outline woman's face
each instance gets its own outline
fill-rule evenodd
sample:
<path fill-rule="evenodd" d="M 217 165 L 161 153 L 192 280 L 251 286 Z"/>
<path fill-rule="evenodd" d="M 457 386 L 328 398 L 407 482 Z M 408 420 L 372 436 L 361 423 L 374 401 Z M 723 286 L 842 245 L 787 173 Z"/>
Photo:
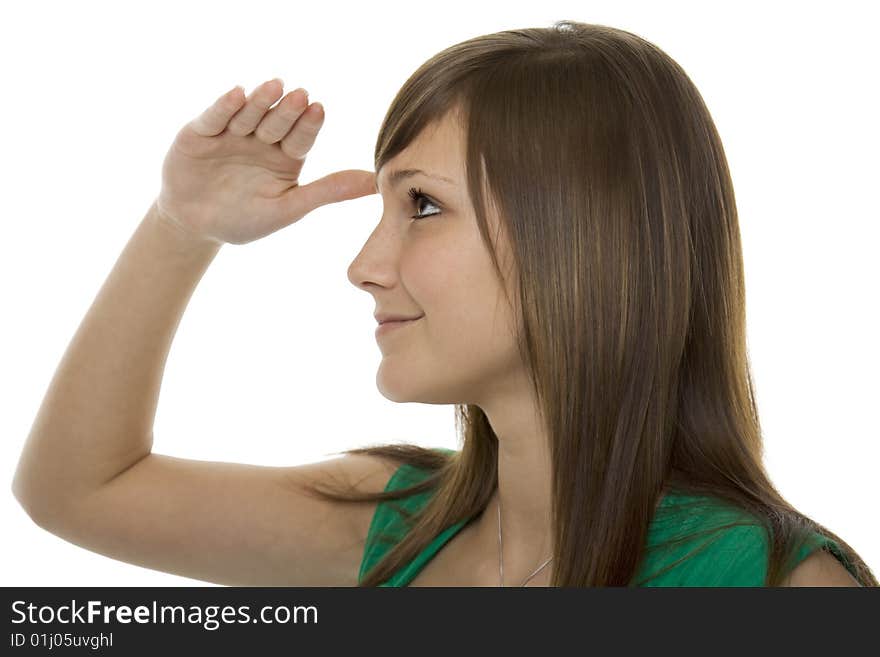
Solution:
<path fill-rule="evenodd" d="M 504 393 L 521 362 L 515 348 L 515 322 L 481 238 L 466 188 L 463 133 L 451 112 L 442 120 L 426 128 L 407 148 L 385 164 L 377 174 L 377 186 L 385 207 L 380 221 L 347 271 L 351 284 L 375 296 L 375 312 L 421 318 L 376 336 L 383 357 L 377 375 L 377 387 L 389 401 L 443 404 L 481 404 L 491 396 Z M 394 172 L 412 168 L 452 180 L 451 184 L 421 173 L 395 180 Z M 498 240 L 501 269 L 507 273 L 508 251 L 501 238 L 492 238 Z M 420 190 L 428 198 L 410 199 L 409 189 Z M 490 233 L 494 235 L 499 223 L 496 216 L 490 216 Z"/>

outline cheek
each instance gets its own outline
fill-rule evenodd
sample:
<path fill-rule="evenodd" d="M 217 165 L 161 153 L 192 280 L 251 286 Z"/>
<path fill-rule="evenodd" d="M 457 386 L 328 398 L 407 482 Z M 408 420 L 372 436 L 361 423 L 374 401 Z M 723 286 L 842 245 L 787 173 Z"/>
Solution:
<path fill-rule="evenodd" d="M 433 359 L 454 365 L 455 370 L 483 371 L 508 364 L 515 347 L 511 313 L 496 283 L 483 277 L 446 272 L 442 277 L 438 277 L 423 307 L 427 321 L 422 328 Z"/>
<path fill-rule="evenodd" d="M 453 236 L 450 231 L 449 236 L 433 235 L 422 242 L 413 244 L 401 261 L 401 281 L 409 295 L 412 309 L 420 309 L 427 321 L 421 328 L 432 349 L 434 357 L 453 360 L 459 365 L 470 362 L 481 362 L 509 354 L 513 330 L 511 312 L 489 258 L 478 236 Z"/>
<path fill-rule="evenodd" d="M 444 322 L 445 318 L 452 319 L 451 313 L 455 313 L 466 300 L 474 297 L 466 292 L 474 286 L 475 278 L 473 271 L 473 263 L 460 248 L 456 249 L 455 245 L 438 244 L 438 240 L 433 240 L 429 244 L 427 240 L 424 244 L 410 249 L 402 259 L 400 273 L 402 283 L 410 297 L 414 307 L 419 307 L 426 315 Z"/>

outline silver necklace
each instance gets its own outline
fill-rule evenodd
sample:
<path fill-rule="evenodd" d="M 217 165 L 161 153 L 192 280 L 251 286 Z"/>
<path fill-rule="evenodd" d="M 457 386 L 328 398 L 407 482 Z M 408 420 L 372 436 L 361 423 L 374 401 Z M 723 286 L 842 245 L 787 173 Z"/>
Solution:
<path fill-rule="evenodd" d="M 499 540 L 499 576 L 500 582 L 499 586 L 503 587 L 503 551 L 502 544 L 501 521 L 501 506 L 500 495 L 499 493 L 498 502 L 498 518 Z M 553 559 L 552 558 L 549 558 L 530 575 L 526 578 L 520 586 L 525 587 L 526 583 L 530 580 Z"/>

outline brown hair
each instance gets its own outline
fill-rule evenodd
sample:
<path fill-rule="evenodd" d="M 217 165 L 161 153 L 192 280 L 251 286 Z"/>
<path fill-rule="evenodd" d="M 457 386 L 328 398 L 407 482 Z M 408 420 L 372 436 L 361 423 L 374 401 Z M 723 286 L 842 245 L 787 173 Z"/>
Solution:
<path fill-rule="evenodd" d="M 765 586 L 778 586 L 790 572 L 792 556 L 814 530 L 837 542 L 863 586 L 879 585 L 871 570 L 846 541 L 792 507 L 775 488 L 762 464 L 762 437 L 747 354 L 743 260 L 734 191 L 721 141 L 704 100 L 682 68 L 657 46 L 629 32 L 606 26 L 560 20 L 551 27 L 510 30 L 476 37 L 442 50 L 419 67 L 398 92 L 382 123 L 375 150 L 376 170 L 406 147 L 428 125 L 455 111 L 465 132 L 467 184 L 481 234 L 498 276 L 502 277 L 486 218 L 487 202 L 497 209 L 516 264 L 516 306 L 521 312 L 518 346 L 549 434 L 553 474 L 554 586 L 630 586 L 644 553 L 649 524 L 663 489 L 720 498 L 755 516 L 768 532 L 770 550 Z M 430 471 L 429 478 L 410 488 L 369 494 L 311 490 L 336 501 L 396 500 L 423 491 L 436 490 L 425 508 L 407 520 L 410 531 L 366 574 L 359 586 L 376 586 L 408 563 L 448 526 L 481 513 L 497 486 L 497 437 L 480 407 L 457 403 L 454 416 L 462 450 L 449 456 L 412 444 L 387 444 L 344 451 L 388 458 Z"/>

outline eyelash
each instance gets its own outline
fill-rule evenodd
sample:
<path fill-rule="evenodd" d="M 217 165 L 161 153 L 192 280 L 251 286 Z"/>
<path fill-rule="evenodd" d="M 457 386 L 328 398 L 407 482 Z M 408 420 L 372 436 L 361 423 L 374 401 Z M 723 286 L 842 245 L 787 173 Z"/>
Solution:
<path fill-rule="evenodd" d="M 429 197 L 422 193 L 421 189 L 413 188 L 409 188 L 409 196 L 413 201 L 417 210 L 419 206 L 419 201 L 424 200 L 439 209 L 439 205 Z M 440 214 L 439 211 L 427 215 L 419 214 L 411 217 L 412 219 L 419 220 Z"/>

